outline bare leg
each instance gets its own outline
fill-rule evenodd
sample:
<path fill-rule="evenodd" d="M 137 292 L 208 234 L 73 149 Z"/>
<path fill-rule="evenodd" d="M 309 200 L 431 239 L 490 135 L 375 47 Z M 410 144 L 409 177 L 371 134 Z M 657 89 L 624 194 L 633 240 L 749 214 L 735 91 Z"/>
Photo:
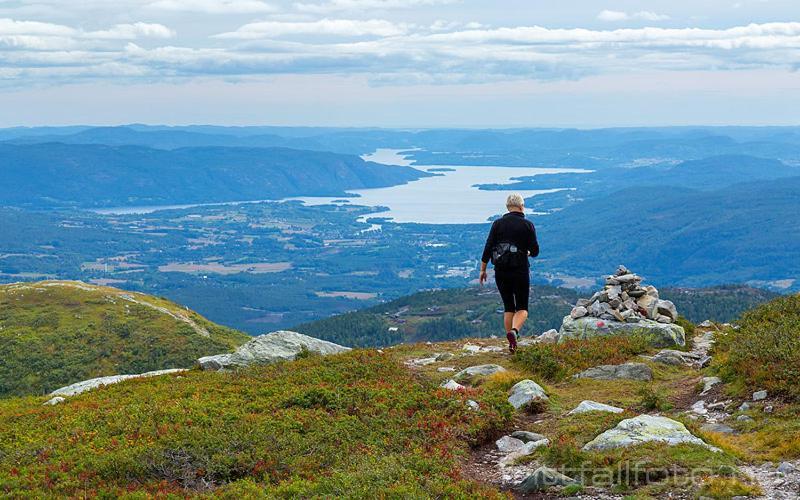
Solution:
<path fill-rule="evenodd" d="M 509 312 L 505 312 L 503 316 L 504 326 L 506 332 L 512 331 L 511 330 L 513 326 L 513 319 L 515 315 L 515 313 Z"/>
<path fill-rule="evenodd" d="M 528 310 L 520 310 L 513 314 L 511 324 L 511 328 L 516 328 L 520 332 L 528 317 Z M 507 328 L 507 331 L 511 329 Z"/>

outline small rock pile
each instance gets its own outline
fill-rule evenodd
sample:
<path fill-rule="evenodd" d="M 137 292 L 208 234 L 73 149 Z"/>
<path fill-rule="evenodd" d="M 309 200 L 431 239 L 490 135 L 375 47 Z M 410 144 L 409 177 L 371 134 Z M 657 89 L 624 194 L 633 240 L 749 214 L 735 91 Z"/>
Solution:
<path fill-rule="evenodd" d="M 636 323 L 642 320 L 651 320 L 666 324 L 672 324 L 678 319 L 678 313 L 676 307 L 671 301 L 660 299 L 658 290 L 652 286 L 641 286 L 642 278 L 628 270 L 625 266 L 620 265 L 615 274 L 605 277 L 606 283 L 604 289 L 595 293 L 590 299 L 580 299 L 570 313 L 571 319 L 577 319 L 588 316 L 610 321 L 615 321 L 630 323 Z"/>

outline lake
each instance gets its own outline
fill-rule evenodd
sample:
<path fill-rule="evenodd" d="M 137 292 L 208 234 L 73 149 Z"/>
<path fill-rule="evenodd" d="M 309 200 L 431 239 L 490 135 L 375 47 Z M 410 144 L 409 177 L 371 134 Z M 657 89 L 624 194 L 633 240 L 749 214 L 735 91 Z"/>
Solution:
<path fill-rule="evenodd" d="M 358 205 L 386 207 L 388 209 L 361 218 L 384 217 L 399 223 L 460 224 L 482 223 L 487 221 L 491 216 L 505 212 L 504 203 L 509 193 L 518 192 L 527 198 L 570 188 L 539 190 L 503 190 L 483 191 L 475 186 L 483 184 L 507 184 L 513 182 L 511 178 L 560 173 L 589 173 L 589 170 L 558 168 L 479 166 L 427 165 L 413 167 L 427 171 L 434 171 L 439 175 L 423 178 L 406 184 L 382 188 L 375 188 L 347 191 L 356 196 L 347 203 Z M 412 162 L 403 152 L 408 150 L 380 149 L 370 155 L 364 155 L 362 159 L 390 165 L 410 166 Z M 301 201 L 308 205 L 341 204 L 342 196 L 336 197 L 298 197 L 290 199 Z"/>
<path fill-rule="evenodd" d="M 291 197 L 280 201 L 298 200 L 309 206 L 346 203 L 374 207 L 384 207 L 388 209 L 362 217 L 361 221 L 375 217 L 386 218 L 398 223 L 455 224 L 484 223 L 492 216 L 504 212 L 505 197 L 512 192 L 518 192 L 527 198 L 571 188 L 539 190 L 500 190 L 486 191 L 480 190 L 475 186 L 483 184 L 507 184 L 513 182 L 512 178 L 561 173 L 589 173 L 589 170 L 559 168 L 481 166 L 426 165 L 413 167 L 438 175 L 395 186 L 347 191 L 352 196 L 322 197 Z M 161 210 L 184 209 L 206 206 L 220 206 L 259 203 L 278 200 L 250 200 L 234 202 L 201 204 L 119 207 L 93 210 L 97 213 L 109 215 L 144 214 Z M 410 166 L 414 162 L 403 153 L 411 150 L 379 149 L 373 153 L 361 156 L 365 160 L 392 166 Z M 373 224 L 368 230 L 380 229 L 379 225 Z"/>

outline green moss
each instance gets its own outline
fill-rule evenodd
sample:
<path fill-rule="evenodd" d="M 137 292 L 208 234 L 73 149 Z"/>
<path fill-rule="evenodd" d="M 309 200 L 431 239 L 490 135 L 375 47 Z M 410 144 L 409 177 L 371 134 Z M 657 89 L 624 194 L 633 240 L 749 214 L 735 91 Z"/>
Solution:
<path fill-rule="evenodd" d="M 198 357 L 230 351 L 248 340 L 249 336 L 212 323 L 192 311 L 160 298 L 106 287 L 98 287 L 76 282 L 41 282 L 43 283 L 0 286 L 0 373 L 0 396 L 44 394 L 65 385 L 100 376 L 142 372 L 167 368 L 190 367 Z"/>

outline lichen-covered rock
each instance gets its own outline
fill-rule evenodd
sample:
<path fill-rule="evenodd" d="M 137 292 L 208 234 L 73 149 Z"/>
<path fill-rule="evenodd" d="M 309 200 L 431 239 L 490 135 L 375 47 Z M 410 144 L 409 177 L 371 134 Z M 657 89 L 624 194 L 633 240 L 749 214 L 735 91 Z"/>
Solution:
<path fill-rule="evenodd" d="M 518 439 L 524 442 L 532 442 L 541 441 L 547 439 L 544 435 L 528 431 L 519 430 L 512 432 L 511 437 Z"/>
<path fill-rule="evenodd" d="M 464 386 L 458 383 L 454 380 L 449 380 L 445 383 L 444 383 L 439 387 L 449 390 L 457 391 L 465 388 Z"/>
<path fill-rule="evenodd" d="M 574 409 L 567 414 L 572 415 L 596 411 L 599 412 L 622 413 L 624 410 L 620 408 L 609 405 L 588 400 L 584 400 Z"/>
<path fill-rule="evenodd" d="M 711 447 L 699 438 L 691 434 L 682 423 L 665 417 L 646 415 L 639 416 L 621 421 L 615 428 L 605 431 L 583 447 L 583 451 L 599 451 L 632 446 L 650 442 L 657 442 L 666 444 L 671 446 L 685 443 L 694 444 L 716 450 L 716 448 Z"/>
<path fill-rule="evenodd" d="M 578 483 L 573 479 L 564 475 L 553 469 L 546 467 L 541 467 L 524 480 L 515 488 L 522 493 L 530 493 L 543 491 L 550 487 L 557 486 L 566 486 Z"/>
<path fill-rule="evenodd" d="M 516 383 L 511 389 L 508 401 L 515 409 L 519 409 L 535 400 L 540 400 L 544 401 L 549 399 L 544 390 L 544 389 L 535 382 L 527 379 Z"/>
<path fill-rule="evenodd" d="M 587 339 L 604 336 L 627 335 L 633 335 L 640 334 L 650 337 L 654 346 L 660 347 L 685 346 L 685 332 L 683 328 L 677 325 L 669 323 L 661 323 L 651 320 L 640 320 L 636 322 L 623 322 L 615 320 L 602 319 L 587 316 L 575 319 L 567 315 L 563 320 L 558 339 L 559 343 L 571 339 Z"/>
<path fill-rule="evenodd" d="M 187 371 L 184 369 L 168 369 L 164 370 L 153 371 L 140 374 L 126 375 L 118 375 L 95 378 L 69 385 L 53 391 L 50 395 L 55 396 L 68 397 L 77 395 L 102 386 L 112 385 L 127 380 L 141 378 L 145 378 Z"/>
<path fill-rule="evenodd" d="M 641 363 L 625 363 L 618 365 L 602 365 L 588 369 L 578 374 L 574 375 L 574 378 L 587 378 L 597 380 L 617 380 L 624 379 L 642 381 L 649 381 L 653 379 L 653 374 L 652 370 L 648 365 Z"/>
<path fill-rule="evenodd" d="M 278 331 L 256 337 L 242 346 L 232 353 L 209 356 L 198 359 L 198 364 L 202 370 L 215 370 L 239 368 L 244 366 L 270 364 L 281 361 L 292 361 L 303 351 L 324 355 L 336 354 L 349 351 L 350 348 L 291 331 Z"/>
<path fill-rule="evenodd" d="M 491 375 L 495 373 L 506 371 L 504 367 L 496 364 L 485 364 L 481 365 L 471 366 L 460 371 L 453 377 L 455 381 L 467 380 L 476 377 L 483 377 Z"/>

